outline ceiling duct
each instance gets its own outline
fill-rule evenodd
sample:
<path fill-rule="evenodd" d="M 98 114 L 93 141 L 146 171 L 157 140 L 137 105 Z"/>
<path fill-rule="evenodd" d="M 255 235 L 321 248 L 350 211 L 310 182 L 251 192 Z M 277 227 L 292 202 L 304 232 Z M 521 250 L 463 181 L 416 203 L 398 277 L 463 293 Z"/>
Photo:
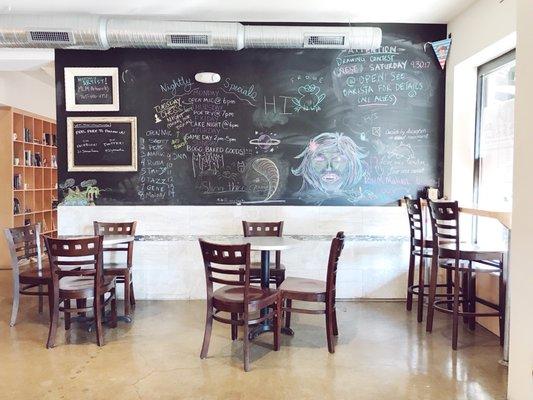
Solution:
<path fill-rule="evenodd" d="M 103 50 L 113 47 L 205 49 L 238 50 L 245 48 L 297 48 L 320 49 L 375 49 L 381 46 L 381 29 L 372 27 L 294 26 L 243 25 L 235 22 L 189 22 L 93 16 L 89 15 L 71 16 L 0 15 L 0 47 L 29 47 L 79 49 L 98 49 Z"/>
<path fill-rule="evenodd" d="M 22 15 L 0 15 L 0 47 L 44 48 L 93 49 L 103 50 L 109 48 L 106 41 L 105 28 L 105 19 L 98 16 L 56 16 Z"/>
<path fill-rule="evenodd" d="M 299 26 L 276 26 L 254 25 L 245 25 L 245 48 L 304 48 L 327 49 L 348 49 L 359 50 L 376 49 L 381 46 L 382 36 L 381 28 L 365 27 Z"/>
<path fill-rule="evenodd" d="M 241 23 L 209 22 L 190 22 L 147 20 L 138 20 L 110 18 L 107 25 L 107 38 L 111 47 L 161 48 L 180 48 L 241 50 L 243 46 L 244 29 Z"/>

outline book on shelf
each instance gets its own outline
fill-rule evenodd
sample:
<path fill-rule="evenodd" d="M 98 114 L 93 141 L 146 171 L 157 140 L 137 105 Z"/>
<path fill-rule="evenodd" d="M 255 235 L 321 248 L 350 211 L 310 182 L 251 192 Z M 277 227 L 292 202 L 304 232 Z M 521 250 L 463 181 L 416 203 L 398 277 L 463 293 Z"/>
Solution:
<path fill-rule="evenodd" d="M 20 203 L 19 199 L 15 198 L 13 200 L 13 213 L 16 215 L 21 213 Z"/>
<path fill-rule="evenodd" d="M 39 153 L 35 153 L 34 156 L 34 165 L 37 166 L 42 166 L 42 161 L 41 154 Z"/>
<path fill-rule="evenodd" d="M 28 129 L 30 128 L 25 128 L 24 131 L 24 138 L 26 142 L 31 143 L 32 141 L 32 135 L 30 130 Z"/>
<path fill-rule="evenodd" d="M 57 168 L 57 156 L 55 155 L 51 155 L 51 167 L 53 168 Z"/>
<path fill-rule="evenodd" d="M 27 166 L 32 166 L 33 159 L 32 156 L 32 151 L 30 150 L 24 150 L 24 164 Z"/>
<path fill-rule="evenodd" d="M 49 146 L 53 145 L 52 144 L 52 140 L 51 135 L 50 133 L 44 133 L 44 143 Z"/>
<path fill-rule="evenodd" d="M 15 190 L 19 190 L 23 188 L 22 174 L 15 174 L 13 178 L 14 178 L 13 184 Z"/>

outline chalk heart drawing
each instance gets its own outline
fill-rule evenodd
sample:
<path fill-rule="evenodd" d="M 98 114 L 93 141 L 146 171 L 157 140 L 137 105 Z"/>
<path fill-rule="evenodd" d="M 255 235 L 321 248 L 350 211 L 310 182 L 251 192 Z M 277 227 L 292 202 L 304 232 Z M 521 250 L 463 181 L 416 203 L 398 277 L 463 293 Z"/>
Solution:
<path fill-rule="evenodd" d="M 292 100 L 293 105 L 296 112 L 305 111 L 313 111 L 317 112 L 321 110 L 320 104 L 327 95 L 319 92 L 321 91 L 320 87 L 314 84 L 306 84 L 298 88 L 299 97 L 293 97 Z"/>
<path fill-rule="evenodd" d="M 268 191 L 264 201 L 270 200 L 277 190 L 279 186 L 280 180 L 280 174 L 278 169 L 275 163 L 271 160 L 267 158 L 257 158 L 252 163 L 252 167 L 256 172 L 264 177 L 268 183 Z"/>
<path fill-rule="evenodd" d="M 266 151 L 270 150 L 271 148 L 280 144 L 280 140 L 278 139 L 273 138 L 269 135 L 264 133 L 259 135 L 259 137 L 249 140 L 249 144 L 259 147 L 261 150 Z"/>

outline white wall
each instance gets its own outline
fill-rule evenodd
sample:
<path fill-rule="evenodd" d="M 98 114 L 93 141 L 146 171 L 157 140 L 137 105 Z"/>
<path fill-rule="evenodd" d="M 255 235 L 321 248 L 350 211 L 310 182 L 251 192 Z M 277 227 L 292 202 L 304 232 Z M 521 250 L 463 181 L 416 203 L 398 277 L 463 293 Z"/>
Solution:
<path fill-rule="evenodd" d="M 55 87 L 31 76 L 30 74 L 23 72 L 0 72 L 0 104 L 10 106 L 21 109 L 50 118 L 56 119 L 55 91 Z"/>
<path fill-rule="evenodd" d="M 533 240 L 533 211 L 532 207 L 533 189 L 531 183 L 533 164 L 532 154 L 533 150 L 533 76 L 530 71 L 533 60 L 533 5 L 531 0 L 518 0 L 517 84 L 515 104 L 516 115 L 515 124 L 513 231 L 511 241 L 511 260 L 512 266 L 510 270 L 511 312 L 510 356 L 508 398 L 512 400 L 533 400 L 533 315 L 531 309 L 532 304 L 533 270 L 531 251 Z"/>
<path fill-rule="evenodd" d="M 516 0 L 506 0 L 502 3 L 498 0 L 479 0 L 448 24 L 448 32 L 452 34 L 452 45 L 447 65 L 445 136 L 445 171 L 444 175 L 445 195 L 464 204 L 472 203 L 475 114 L 477 74 L 477 67 L 515 48 L 516 33 Z"/>
<path fill-rule="evenodd" d="M 60 234 L 92 234 L 92 224 L 93 220 L 108 221 L 138 221 L 137 235 L 142 237 L 134 244 L 134 276 L 136 297 L 140 299 L 205 299 L 205 277 L 197 237 L 215 241 L 242 235 L 241 220 L 266 221 L 285 221 L 284 234 L 301 240 L 297 247 L 283 252 L 282 261 L 286 266 L 287 275 L 321 279 L 325 279 L 327 260 L 331 240 L 337 231 L 344 230 L 348 236 L 337 276 L 337 297 L 342 298 L 404 298 L 406 291 L 406 279 L 408 256 L 408 229 L 405 209 L 400 207 L 330 207 L 276 206 L 106 206 L 84 207 L 60 206 L 58 212 L 58 225 Z"/>

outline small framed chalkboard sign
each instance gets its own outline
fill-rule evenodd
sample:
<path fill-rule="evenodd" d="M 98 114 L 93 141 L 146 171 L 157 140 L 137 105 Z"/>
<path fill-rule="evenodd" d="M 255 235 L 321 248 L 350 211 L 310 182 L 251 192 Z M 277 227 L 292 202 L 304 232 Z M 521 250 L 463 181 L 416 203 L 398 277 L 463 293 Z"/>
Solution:
<path fill-rule="evenodd" d="M 119 91 L 118 68 L 114 67 L 96 68 L 65 68 L 65 95 L 66 111 L 119 111 Z"/>
<path fill-rule="evenodd" d="M 125 172 L 130 171 L 137 171 L 137 117 L 68 117 L 67 123 L 68 171 Z"/>

